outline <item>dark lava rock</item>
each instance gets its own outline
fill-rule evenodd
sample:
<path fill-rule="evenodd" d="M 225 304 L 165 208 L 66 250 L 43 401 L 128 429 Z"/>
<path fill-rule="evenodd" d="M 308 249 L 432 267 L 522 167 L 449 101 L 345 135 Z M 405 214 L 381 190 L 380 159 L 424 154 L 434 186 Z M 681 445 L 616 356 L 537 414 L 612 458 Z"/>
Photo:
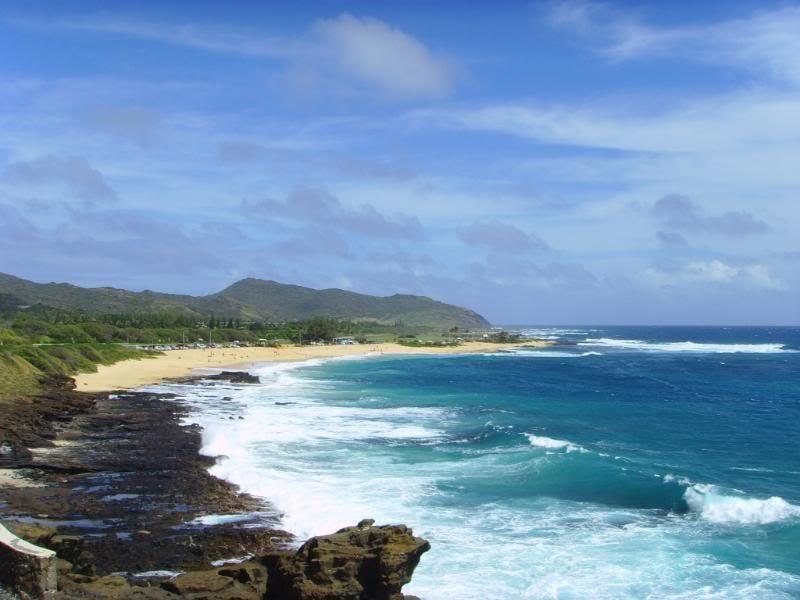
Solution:
<path fill-rule="evenodd" d="M 40 395 L 15 402 L 0 418 L 0 436 L 5 464 L 36 485 L 0 487 L 0 520 L 22 538 L 55 551 L 59 590 L 55 598 L 220 598 L 310 600 L 401 600 L 401 587 L 408 582 L 428 544 L 402 525 L 375 527 L 370 520 L 331 535 L 312 538 L 297 551 L 285 550 L 294 537 L 279 528 L 279 514 L 265 502 L 240 493 L 235 486 L 212 476 L 207 470 L 214 460 L 201 455 L 201 428 L 181 424 L 189 408 L 171 393 L 119 392 L 112 394 L 87 394 L 75 390 L 72 380 L 60 377 L 46 382 Z M 225 523 L 209 526 L 196 523 L 201 515 L 258 513 L 257 523 Z M 263 556 L 263 560 L 214 568 L 213 562 L 242 555 Z M 258 378 L 243 372 L 228 372 L 213 377 L 235 376 L 235 382 L 258 382 Z M 171 579 L 140 575 L 161 570 L 182 572 Z"/>
<path fill-rule="evenodd" d="M 231 383 L 238 383 L 253 384 L 260 383 L 260 379 L 259 377 L 243 371 L 222 371 L 221 373 L 203 377 L 203 378 L 208 380 L 227 381 Z"/>
<path fill-rule="evenodd" d="M 409 582 L 422 554 L 431 548 L 426 540 L 414 537 L 411 529 L 403 525 L 373 526 L 374 520 L 363 520 L 358 526 L 345 528 L 334 534 L 310 538 L 296 553 L 285 552 L 269 555 L 263 558 L 270 574 L 266 600 L 403 600 L 402 586 Z"/>

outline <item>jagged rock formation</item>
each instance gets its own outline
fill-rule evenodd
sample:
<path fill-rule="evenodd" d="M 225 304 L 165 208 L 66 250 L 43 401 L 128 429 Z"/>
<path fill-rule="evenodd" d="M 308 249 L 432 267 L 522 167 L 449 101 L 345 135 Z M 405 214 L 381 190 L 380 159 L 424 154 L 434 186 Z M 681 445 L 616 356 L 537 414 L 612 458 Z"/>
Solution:
<path fill-rule="evenodd" d="M 95 576 L 93 570 L 79 568 L 86 555 L 80 536 L 56 536 L 53 529 L 31 526 L 21 529 L 37 542 L 46 543 L 58 553 L 31 545 L 9 534 L 17 543 L 14 549 L 0 541 L 0 562 L 16 569 L 3 568 L 4 583 L 33 598 L 47 596 L 54 599 L 87 598 L 111 600 L 136 598 L 165 599 L 181 598 L 235 600 L 403 600 L 402 587 L 409 582 L 422 554 L 430 548 L 428 541 L 413 536 L 412 530 L 403 525 L 374 526 L 372 520 L 364 520 L 354 527 L 347 527 L 333 534 L 311 538 L 297 552 L 277 551 L 252 561 L 210 569 L 191 571 L 170 577 L 156 574 L 146 577 L 125 576 L 118 574 Z M 56 593 L 56 568 L 59 576 Z M 8 548 L 9 557 L 2 553 Z"/>
<path fill-rule="evenodd" d="M 266 600 L 403 600 L 402 586 L 409 582 L 422 554 L 431 548 L 426 540 L 414 537 L 411 529 L 403 525 L 374 526 L 372 520 L 364 520 L 355 527 L 347 527 L 334 534 L 310 538 L 296 553 L 275 554 L 264 558 L 270 575 Z"/>

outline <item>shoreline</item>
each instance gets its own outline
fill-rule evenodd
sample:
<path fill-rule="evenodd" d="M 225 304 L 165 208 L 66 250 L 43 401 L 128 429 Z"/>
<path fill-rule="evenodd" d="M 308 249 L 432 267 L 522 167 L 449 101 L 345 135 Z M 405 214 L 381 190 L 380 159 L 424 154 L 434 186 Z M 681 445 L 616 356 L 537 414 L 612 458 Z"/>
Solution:
<path fill-rule="evenodd" d="M 76 390 L 71 377 L 44 381 L 45 387 L 25 411 L 19 411 L 0 440 L 17 452 L 0 456 L 0 521 L 14 536 L 56 555 L 34 569 L 0 569 L 0 599 L 11 589 L 20 592 L 22 597 L 40 597 L 43 589 L 50 598 L 149 598 L 164 600 L 182 597 L 237 598 L 244 600 L 316 599 L 321 586 L 329 594 L 339 591 L 366 591 L 369 597 L 402 597 L 400 591 L 431 544 L 403 525 L 377 525 L 369 518 L 333 533 L 316 537 L 297 547 L 303 541 L 281 527 L 281 514 L 267 498 L 249 495 L 236 485 L 208 472 L 216 459 L 201 454 L 201 428 L 182 422 L 190 408 L 173 394 L 141 391 L 92 394 Z M 19 563 L 17 546 L 0 540 L 3 552 Z M 322 563 L 333 579 L 319 584 L 316 563 Z M 382 580 L 377 573 L 390 575 Z"/>
<path fill-rule="evenodd" d="M 234 368 L 261 363 L 278 362 L 294 362 L 322 358 L 335 358 L 351 356 L 390 355 L 453 355 L 496 352 L 524 346 L 531 347 L 545 347 L 552 342 L 532 340 L 524 342 L 507 343 L 467 342 L 455 347 L 411 347 L 393 343 L 355 345 L 287 346 L 278 348 L 262 347 L 168 350 L 151 358 L 123 360 L 112 365 L 98 365 L 97 372 L 80 374 L 74 377 L 77 390 L 92 393 L 134 389 L 192 375 L 207 369 L 214 371 L 224 368 Z"/>

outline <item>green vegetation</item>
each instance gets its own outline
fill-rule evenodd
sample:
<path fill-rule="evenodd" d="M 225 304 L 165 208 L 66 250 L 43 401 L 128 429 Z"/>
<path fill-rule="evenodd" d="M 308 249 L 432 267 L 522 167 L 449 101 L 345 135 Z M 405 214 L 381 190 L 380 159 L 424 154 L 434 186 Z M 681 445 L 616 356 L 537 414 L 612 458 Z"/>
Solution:
<path fill-rule="evenodd" d="M 120 360 L 153 356 L 153 354 L 115 344 L 96 344 L 82 343 L 66 345 L 36 346 L 29 343 L 4 344 L 0 348 L 0 402 L 4 399 L 12 399 L 34 394 L 39 389 L 39 380 L 44 377 L 59 375 L 72 375 L 82 372 L 95 372 L 98 364 L 111 364 Z M 8 330 L 0 328 L 0 337 L 9 334 Z"/>
<path fill-rule="evenodd" d="M 474 312 L 419 296 L 398 295 L 382 298 L 333 289 L 319 290 L 253 279 L 243 280 L 214 295 L 202 297 L 171 295 L 147 291 L 138 293 L 110 288 L 85 289 L 67 284 L 38 284 L 0 273 L 0 399 L 29 395 L 35 392 L 40 378 L 55 375 L 68 375 L 96 370 L 98 364 L 109 364 L 123 359 L 153 356 L 137 346 L 165 347 L 232 343 L 275 346 L 288 343 L 304 344 L 333 341 L 336 337 L 349 337 L 360 343 L 396 341 L 411 347 L 454 346 L 476 329 L 483 330 L 489 324 Z M 513 341 L 504 333 L 492 335 L 492 341 Z"/>
<path fill-rule="evenodd" d="M 482 341 L 493 343 L 515 343 L 520 342 L 522 338 L 519 334 L 511 333 L 504 330 L 492 333 Z"/>
<path fill-rule="evenodd" d="M 399 338 L 398 343 L 404 346 L 413 347 L 454 347 L 460 345 L 460 342 L 456 341 L 440 340 L 419 340 L 415 339 Z"/>
<path fill-rule="evenodd" d="M 364 343 L 394 340 L 399 335 L 444 335 L 425 327 L 390 326 L 372 322 L 355 322 L 316 317 L 308 320 L 274 323 L 260 321 L 244 322 L 238 319 L 223 319 L 212 316 L 204 320 L 198 320 L 179 315 L 101 315 L 93 317 L 61 310 L 34 307 L 29 309 L 0 313 L 0 324 L 5 323 L 5 329 L 0 328 L 0 345 L 31 344 L 82 344 L 182 345 L 237 342 L 252 345 L 266 341 L 302 344 L 323 341 L 328 342 L 339 336 L 348 336 Z"/>
<path fill-rule="evenodd" d="M 318 316 L 339 321 L 364 322 L 396 327 L 422 327 L 443 329 L 455 327 L 477 329 L 485 329 L 490 325 L 483 317 L 473 311 L 436 301 L 427 297 L 399 294 L 388 297 L 371 296 L 338 289 L 319 290 L 258 279 L 244 279 L 215 294 L 197 297 L 148 291 L 136 292 L 112 288 L 83 288 L 63 283 L 39 284 L 0 273 L 0 309 L 15 309 L 21 306 L 44 307 L 96 317 L 102 315 L 169 315 L 172 319 L 205 320 L 214 317 L 226 324 L 230 321 L 279 323 L 308 320 Z"/>

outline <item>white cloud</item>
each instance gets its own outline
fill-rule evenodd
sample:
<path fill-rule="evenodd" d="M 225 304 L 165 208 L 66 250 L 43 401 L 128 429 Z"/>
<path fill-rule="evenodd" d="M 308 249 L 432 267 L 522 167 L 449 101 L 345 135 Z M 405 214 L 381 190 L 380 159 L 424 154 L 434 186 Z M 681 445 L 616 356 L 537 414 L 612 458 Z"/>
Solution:
<path fill-rule="evenodd" d="M 64 21 L 59 23 L 47 24 L 23 22 L 18 24 L 37 28 L 52 26 L 68 29 L 125 35 L 213 52 L 226 53 L 263 58 L 287 58 L 299 51 L 298 47 L 290 39 L 227 28 L 202 26 L 193 24 L 170 24 L 148 21 L 86 17 L 78 21 Z"/>
<path fill-rule="evenodd" d="M 701 26 L 656 27 L 641 22 L 607 5 L 578 2 L 564 2 L 554 5 L 549 20 L 556 26 L 570 28 L 592 39 L 606 56 L 614 60 L 633 60 L 657 56 L 666 56 L 699 62 L 737 67 L 751 71 L 759 77 L 768 76 L 774 80 L 793 85 L 800 85 L 800 23 L 800 6 L 790 6 L 757 12 L 746 18 L 737 18 Z"/>
<path fill-rule="evenodd" d="M 324 87 L 328 93 L 345 80 L 393 98 L 435 98 L 445 96 L 455 88 L 456 70 L 451 60 L 437 54 L 415 37 L 376 18 L 355 16 L 345 13 L 335 18 L 316 21 L 306 33 L 293 36 L 278 36 L 259 31 L 215 27 L 193 24 L 169 24 L 120 19 L 94 18 L 51 24 L 19 23 L 31 27 L 55 27 L 124 35 L 211 52 L 243 56 L 280 62 L 288 65 L 287 80 L 306 91 Z"/>
<path fill-rule="evenodd" d="M 639 152 L 688 152 L 700 150 L 716 151 L 721 147 L 743 146 L 758 143 L 796 143 L 800 135 L 800 103 L 796 95 L 760 92 L 742 93 L 701 99 L 656 112 L 645 112 L 632 101 L 625 102 L 614 98 L 594 99 L 591 107 L 576 105 L 545 105 L 517 103 L 490 104 L 480 107 L 446 110 L 422 110 L 411 113 L 411 118 L 423 123 L 435 123 L 475 130 L 503 133 L 542 142 Z"/>
<path fill-rule="evenodd" d="M 119 199 L 116 193 L 107 182 L 103 174 L 95 168 L 83 157 L 46 155 L 30 160 L 11 163 L 0 173 L 0 182 L 25 190 L 56 187 L 64 190 L 68 196 L 73 196 L 88 203 L 100 203 L 115 202 Z"/>
<path fill-rule="evenodd" d="M 317 21 L 314 30 L 341 70 L 352 77 L 394 95 L 410 97 L 437 97 L 445 95 L 451 91 L 454 85 L 454 71 L 446 59 L 436 55 L 421 42 L 404 32 L 374 18 L 359 18 L 346 13 L 334 19 Z"/>
<path fill-rule="evenodd" d="M 543 251 L 550 250 L 550 246 L 536 235 L 527 232 L 513 225 L 502 222 L 496 219 L 479 221 L 457 228 L 457 234 L 461 241 L 468 245 L 485 247 L 496 252 L 508 252 L 513 253 L 531 251 Z"/>
<path fill-rule="evenodd" d="M 716 259 L 708 261 L 692 261 L 679 268 L 649 267 L 644 272 L 645 280 L 659 287 L 671 287 L 694 283 L 699 284 L 742 285 L 746 287 L 770 290 L 781 290 L 785 288 L 782 282 L 771 275 L 767 267 L 761 264 L 732 265 Z"/>

